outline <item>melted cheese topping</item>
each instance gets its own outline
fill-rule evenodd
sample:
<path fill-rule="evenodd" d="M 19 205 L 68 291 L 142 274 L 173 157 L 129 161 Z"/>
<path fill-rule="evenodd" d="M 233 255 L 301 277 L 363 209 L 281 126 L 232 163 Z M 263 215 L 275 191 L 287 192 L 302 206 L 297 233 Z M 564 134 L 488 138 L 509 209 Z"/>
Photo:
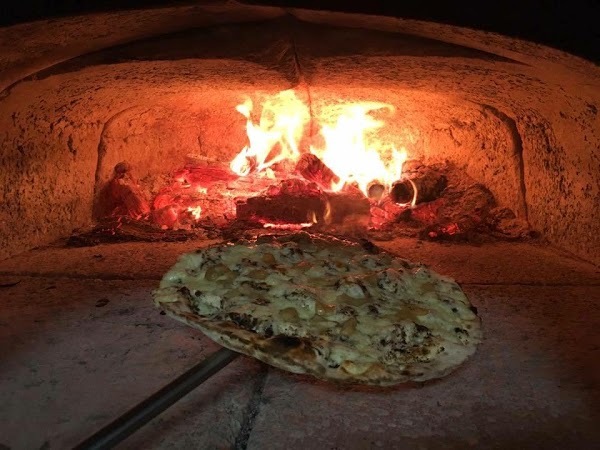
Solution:
<path fill-rule="evenodd" d="M 191 310 L 202 317 L 231 323 L 267 339 L 277 335 L 308 338 L 317 352 L 320 363 L 331 369 L 339 368 L 350 374 L 359 374 L 381 365 L 400 371 L 414 363 L 428 363 L 447 350 L 445 346 L 474 346 L 479 338 L 479 329 L 470 329 L 477 319 L 460 287 L 451 279 L 436 274 L 420 264 L 414 264 L 386 253 L 370 254 L 356 244 L 334 245 L 314 238 L 306 242 L 259 241 L 242 245 L 224 244 L 181 256 L 178 262 L 164 277 L 156 296 L 158 303 L 184 296 Z"/>

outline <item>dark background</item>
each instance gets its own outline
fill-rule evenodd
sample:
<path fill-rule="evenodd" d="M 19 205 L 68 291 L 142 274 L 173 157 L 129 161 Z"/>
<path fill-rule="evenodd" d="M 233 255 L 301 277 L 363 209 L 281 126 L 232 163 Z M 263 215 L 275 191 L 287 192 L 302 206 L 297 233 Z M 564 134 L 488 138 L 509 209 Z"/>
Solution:
<path fill-rule="evenodd" d="M 317 9 L 378 14 L 439 22 L 496 32 L 510 36 L 518 37 L 564 50 L 598 63 L 600 58 L 600 0 L 555 0 L 547 1 L 535 0 L 507 1 L 481 0 L 449 0 L 437 2 L 429 1 L 377 0 L 279 0 L 240 0 L 246 3 L 269 5 L 302 7 Z M 61 1 L 39 0 L 0 0 L 0 26 L 65 15 L 172 5 L 202 3 L 188 0 L 175 1 L 153 0 L 65 0 Z"/>

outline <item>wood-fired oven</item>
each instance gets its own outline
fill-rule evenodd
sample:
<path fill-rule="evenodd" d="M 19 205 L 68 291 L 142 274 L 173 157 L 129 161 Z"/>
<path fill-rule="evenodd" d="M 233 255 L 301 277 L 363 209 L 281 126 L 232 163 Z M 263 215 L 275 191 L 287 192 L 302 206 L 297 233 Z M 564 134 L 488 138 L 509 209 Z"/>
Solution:
<path fill-rule="evenodd" d="M 385 391 L 336 387 L 272 369 L 242 357 L 130 438 L 122 448 L 589 448 L 598 441 L 600 254 L 600 70 L 593 63 L 555 49 L 491 33 L 418 20 L 217 2 L 202 4 L 84 15 L 15 25 L 0 29 L 0 311 L 1 448 L 63 448 L 72 446 L 218 347 L 198 332 L 168 320 L 151 305 L 150 292 L 179 254 L 217 241 L 277 231 L 303 230 L 369 240 L 399 255 L 425 263 L 458 280 L 481 313 L 486 338 L 475 357 L 458 372 L 437 382 Z"/>

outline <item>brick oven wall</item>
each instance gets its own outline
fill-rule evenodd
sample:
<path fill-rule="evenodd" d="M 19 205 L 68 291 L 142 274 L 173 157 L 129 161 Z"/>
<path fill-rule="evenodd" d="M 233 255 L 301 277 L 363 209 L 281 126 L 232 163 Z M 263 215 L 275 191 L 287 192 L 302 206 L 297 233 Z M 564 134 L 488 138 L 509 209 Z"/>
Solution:
<path fill-rule="evenodd" d="M 557 51 L 487 33 L 397 19 L 243 6 L 231 3 L 204 7 L 125 12 L 111 16 L 111 38 L 104 35 L 107 15 L 92 15 L 76 19 L 62 19 L 63 27 L 53 31 L 64 37 L 57 40 L 44 24 L 26 24 L 0 30 L 0 48 L 6 49 L 0 83 L 4 90 L 0 97 L 0 259 L 51 241 L 91 222 L 94 192 L 108 179 L 115 163 L 127 159 L 140 177 L 166 173 L 180 166 L 189 152 L 222 161 L 230 159 L 244 144 L 244 118 L 233 108 L 249 94 L 258 103 L 266 96 L 292 87 L 309 106 L 313 123 L 328 122 L 339 102 L 365 100 L 386 102 L 396 107 L 381 131 L 381 139 L 391 139 L 406 147 L 412 157 L 433 161 L 452 160 L 492 190 L 501 205 L 510 206 L 553 243 L 596 263 L 600 262 L 600 244 L 598 238 L 600 179 L 599 69 L 592 64 Z M 9 39 L 25 27 L 31 38 L 15 46 Z M 245 23 L 203 27 L 225 22 Z"/>

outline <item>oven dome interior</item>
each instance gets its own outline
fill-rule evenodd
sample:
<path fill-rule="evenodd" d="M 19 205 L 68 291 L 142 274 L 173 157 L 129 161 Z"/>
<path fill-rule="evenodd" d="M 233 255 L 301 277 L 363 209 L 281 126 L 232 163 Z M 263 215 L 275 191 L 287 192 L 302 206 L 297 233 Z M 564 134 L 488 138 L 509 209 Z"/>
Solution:
<path fill-rule="evenodd" d="M 140 178 L 167 173 L 181 166 L 189 153 L 228 162 L 246 143 L 245 120 L 234 108 L 249 96 L 258 105 L 266 97 L 291 88 L 310 108 L 312 124 L 327 122 L 329 107 L 340 102 L 371 101 L 388 103 L 394 107 L 379 133 L 382 138 L 405 146 L 410 158 L 433 162 L 451 160 L 492 191 L 500 205 L 510 207 L 551 242 L 595 263 L 600 262 L 599 228 L 600 158 L 598 68 L 589 63 L 551 49 L 469 30 L 364 16 L 296 11 L 277 17 L 270 8 L 254 8 L 243 23 L 205 26 L 164 34 L 150 29 L 128 38 L 129 43 L 116 46 L 101 44 L 94 51 L 61 61 L 58 56 L 41 71 L 24 65 L 20 76 L 12 72 L 2 80 L 6 85 L 0 100 L 0 128 L 3 153 L 0 157 L 0 213 L 0 259 L 52 241 L 92 222 L 94 194 L 109 178 L 116 162 L 129 161 Z"/>

